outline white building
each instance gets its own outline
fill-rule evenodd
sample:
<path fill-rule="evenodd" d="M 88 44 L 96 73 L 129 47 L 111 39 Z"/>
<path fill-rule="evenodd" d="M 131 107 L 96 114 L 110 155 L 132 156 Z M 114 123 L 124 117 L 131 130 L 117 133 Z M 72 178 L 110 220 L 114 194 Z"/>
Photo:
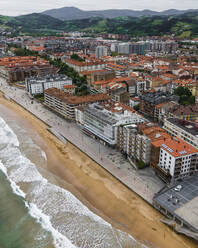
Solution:
<path fill-rule="evenodd" d="M 84 126 L 84 111 L 85 107 L 83 106 L 79 106 L 75 108 L 75 120 L 78 125 L 83 126 Z"/>
<path fill-rule="evenodd" d="M 129 43 L 120 43 L 118 46 L 118 53 L 121 54 L 127 54 L 127 55 L 131 53 L 131 44 Z"/>
<path fill-rule="evenodd" d="M 120 112 L 115 113 L 98 104 L 91 104 L 86 108 L 84 110 L 84 131 L 85 131 L 93 135 L 101 140 L 105 143 L 109 145 L 114 146 L 118 143 L 117 142 L 118 127 L 122 125 L 131 124 L 143 123 L 144 122 L 144 118 L 137 114 L 126 110 L 124 110 Z M 122 110 L 122 108 L 118 106 L 117 111 Z"/>
<path fill-rule="evenodd" d="M 129 106 L 133 108 L 133 107 L 138 105 L 139 103 L 140 105 L 140 99 L 137 97 L 132 97 L 129 101 Z"/>
<path fill-rule="evenodd" d="M 170 119 L 165 119 L 163 128 L 170 134 L 175 137 L 178 137 L 183 140 L 195 147 L 198 148 L 198 125 L 197 127 L 194 123 L 183 120 L 182 120 L 175 118 L 168 118 Z"/>
<path fill-rule="evenodd" d="M 161 173 L 165 174 L 164 175 L 169 181 L 181 179 L 192 175 L 198 171 L 198 150 L 192 146 L 178 138 L 168 138 L 166 139 L 152 142 L 153 147 L 157 148 L 158 146 L 159 150 L 159 157 L 157 165 L 155 165 L 155 168 L 159 168 Z M 154 149 L 153 152 L 154 154 Z M 156 155 L 156 150 L 155 153 Z"/>
<path fill-rule="evenodd" d="M 108 54 L 108 48 L 105 46 L 97 46 L 96 49 L 96 58 L 101 58 L 103 56 L 107 56 Z"/>
<path fill-rule="evenodd" d="M 44 90 L 51 88 L 57 88 L 63 90 L 65 85 L 72 85 L 72 79 L 71 79 L 64 75 L 48 75 L 50 76 L 42 77 L 34 77 L 26 78 L 25 80 L 26 88 L 27 92 L 31 95 L 36 95 L 45 93 L 44 92 Z"/>

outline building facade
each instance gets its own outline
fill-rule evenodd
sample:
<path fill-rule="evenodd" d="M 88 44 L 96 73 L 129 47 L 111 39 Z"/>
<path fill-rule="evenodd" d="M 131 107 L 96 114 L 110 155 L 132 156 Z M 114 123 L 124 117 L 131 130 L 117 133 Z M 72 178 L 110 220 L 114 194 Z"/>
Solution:
<path fill-rule="evenodd" d="M 198 150 L 192 146 L 178 138 L 171 137 L 163 140 L 157 141 L 152 141 L 151 156 L 151 167 L 167 182 L 172 183 L 177 180 L 185 178 L 191 176 L 196 173 L 197 173 L 198 169 Z M 156 154 L 159 155 L 157 159 Z"/>
<path fill-rule="evenodd" d="M 108 54 L 108 48 L 105 46 L 97 46 L 96 49 L 96 58 L 101 58 L 103 56 L 107 56 Z"/>
<path fill-rule="evenodd" d="M 198 125 L 194 123 L 183 120 L 182 120 L 175 118 L 169 118 L 164 121 L 164 125 L 163 127 L 171 136 L 178 137 L 184 141 L 188 143 L 198 149 Z"/>
<path fill-rule="evenodd" d="M 85 131 L 90 133 L 107 144 L 111 146 L 115 146 L 117 144 L 118 128 L 119 126 L 128 124 L 143 123 L 144 119 L 140 116 L 135 113 L 131 113 L 127 111 L 124 111 L 115 113 L 98 104 L 91 104 L 86 108 L 84 110 L 84 129 Z"/>
<path fill-rule="evenodd" d="M 44 105 L 55 111 L 64 117 L 69 119 L 71 120 L 75 120 L 75 108 L 79 106 L 83 106 L 90 103 L 101 102 L 106 102 L 111 99 L 108 95 L 104 94 L 99 94 L 84 96 L 74 96 L 64 92 L 64 91 L 54 88 L 50 88 L 44 91 Z"/>
<path fill-rule="evenodd" d="M 72 85 L 72 79 L 71 79 L 64 75 L 60 75 L 56 74 L 54 75 L 50 75 L 43 77 L 34 77 L 26 78 L 25 81 L 26 89 L 27 91 L 30 95 L 34 95 L 43 94 L 46 89 L 52 88 L 56 88 L 62 90 L 63 90 L 64 86 L 68 85 Z"/>

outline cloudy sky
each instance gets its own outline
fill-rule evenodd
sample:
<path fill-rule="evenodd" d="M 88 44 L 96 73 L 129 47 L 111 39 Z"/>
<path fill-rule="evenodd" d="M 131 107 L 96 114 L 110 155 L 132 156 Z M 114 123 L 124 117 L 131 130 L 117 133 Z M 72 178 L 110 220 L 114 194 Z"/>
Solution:
<path fill-rule="evenodd" d="M 42 0 L 0 0 L 0 14 L 13 16 L 22 14 L 26 14 L 34 12 L 40 12 L 48 9 L 64 7 L 66 6 L 69 7 L 74 6 L 80 8 L 84 10 L 97 10 L 113 8 L 122 9 L 132 9 L 136 10 L 149 9 L 160 11 L 160 10 L 164 10 L 172 8 L 179 9 L 198 9 L 198 0 L 99 0 Z"/>

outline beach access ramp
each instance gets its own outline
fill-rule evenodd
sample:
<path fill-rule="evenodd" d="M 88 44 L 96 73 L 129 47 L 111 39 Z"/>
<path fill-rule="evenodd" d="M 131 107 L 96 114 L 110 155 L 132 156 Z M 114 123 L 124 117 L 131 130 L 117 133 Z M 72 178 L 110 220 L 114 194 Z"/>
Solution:
<path fill-rule="evenodd" d="M 66 138 L 64 137 L 58 132 L 53 128 L 47 128 L 47 130 L 59 139 L 62 143 L 66 144 L 67 142 Z"/>

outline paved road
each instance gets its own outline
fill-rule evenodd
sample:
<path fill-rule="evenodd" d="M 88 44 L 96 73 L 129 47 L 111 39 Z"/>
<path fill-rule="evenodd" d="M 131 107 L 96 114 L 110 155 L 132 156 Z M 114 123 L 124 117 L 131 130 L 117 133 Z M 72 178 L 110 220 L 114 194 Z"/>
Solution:
<path fill-rule="evenodd" d="M 83 133 L 78 125 L 72 122 L 66 120 L 58 116 L 54 113 L 46 108 L 40 103 L 33 101 L 33 105 L 31 100 L 24 90 L 9 86 L 4 79 L 0 78 L 0 90 L 4 92 L 6 96 L 12 99 L 21 105 L 26 109 L 38 117 L 51 127 L 62 135 L 68 140 L 89 156 L 123 183 L 138 194 L 143 198 L 150 203 L 152 203 L 152 199 L 155 193 L 159 191 L 164 185 L 164 184 L 154 173 L 151 168 L 147 168 L 143 170 L 138 170 L 133 169 L 129 162 L 122 156 L 120 152 L 113 149 L 109 147 L 105 146 L 98 141 L 90 137 Z"/>

